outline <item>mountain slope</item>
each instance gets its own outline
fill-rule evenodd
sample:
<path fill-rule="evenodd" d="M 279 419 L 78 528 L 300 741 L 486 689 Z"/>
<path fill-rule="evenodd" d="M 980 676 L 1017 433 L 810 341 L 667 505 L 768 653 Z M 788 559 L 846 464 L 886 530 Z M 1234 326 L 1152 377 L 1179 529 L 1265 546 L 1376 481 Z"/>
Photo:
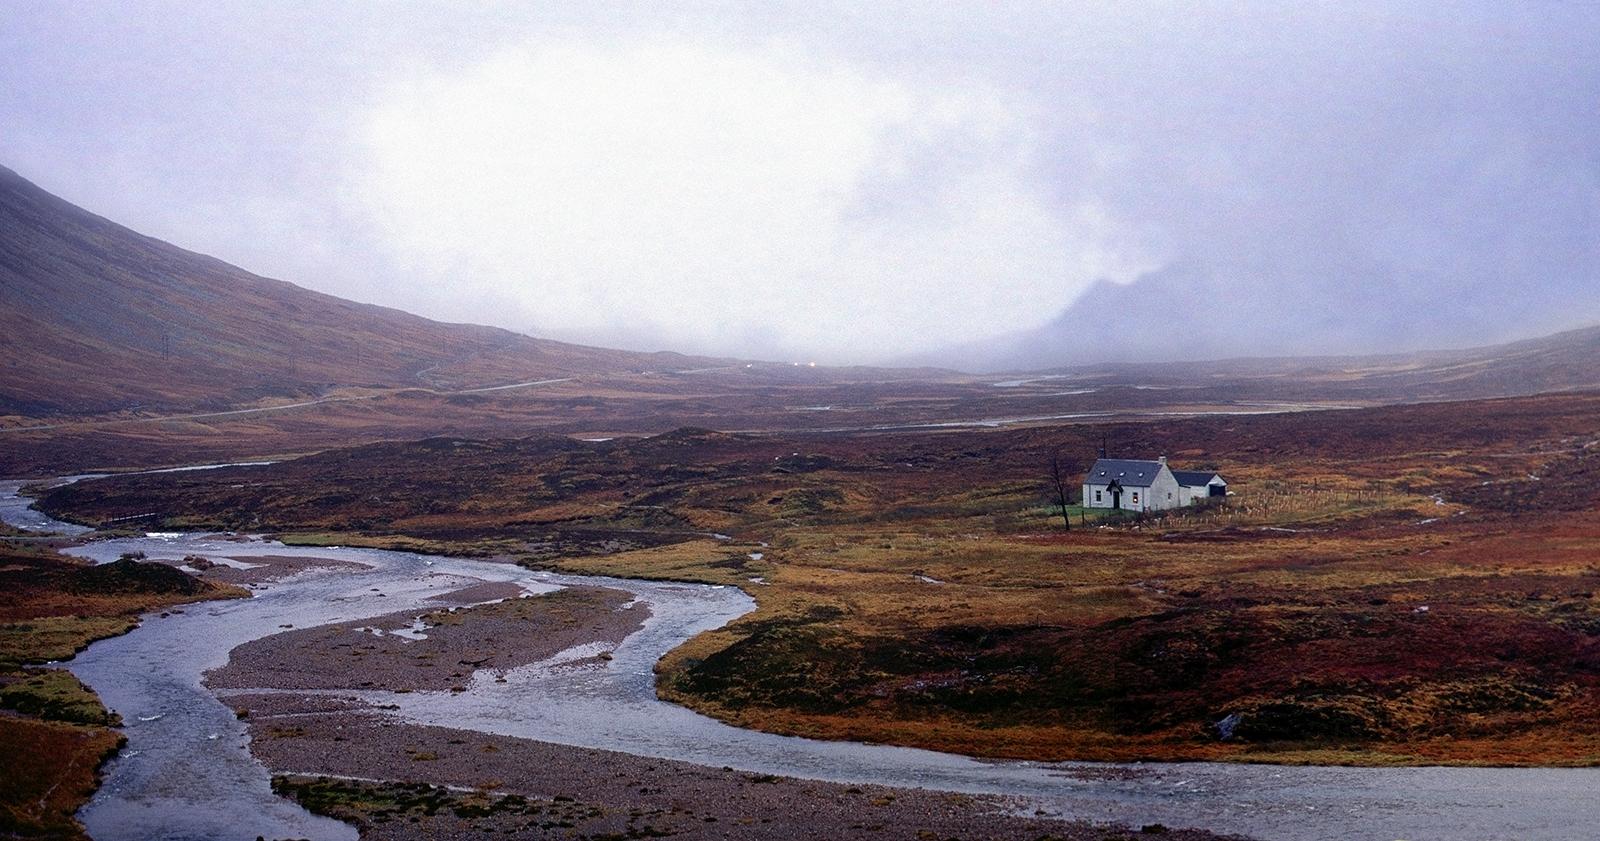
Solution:
<path fill-rule="evenodd" d="M 1518 341 L 1448 350 L 1415 349 L 1421 338 L 1451 319 L 1437 314 L 1441 306 L 1463 308 L 1397 292 L 1384 301 L 1349 301 L 1338 284 L 1282 291 L 1276 295 L 1244 295 L 1214 274 L 1193 268 L 1169 267 L 1125 286 L 1102 281 L 1042 327 L 916 357 L 907 362 L 957 365 L 968 371 L 1048 373 L 1057 387 L 1064 380 L 1086 386 L 1131 385 L 1177 388 L 1235 389 L 1237 398 L 1329 400 L 1387 403 L 1525 395 L 1549 391 L 1600 388 L 1600 326 L 1584 327 Z M 1563 317 L 1533 316 L 1516 295 L 1477 296 L 1469 306 L 1483 309 L 1504 298 L 1499 314 L 1502 329 L 1600 319 L 1592 295 L 1571 299 Z M 1352 334 L 1373 354 L 1319 355 L 1294 354 L 1283 345 L 1293 340 Z M 1276 322 L 1278 345 L 1249 342 L 1254 323 Z"/>
<path fill-rule="evenodd" d="M 1021 371 L 1110 362 L 1153 362 L 1232 359 L 1244 357 L 1304 357 L 1328 353 L 1433 356 L 1433 347 L 1493 346 L 1496 342 L 1535 335 L 1540 327 L 1552 331 L 1600 322 L 1600 298 L 1591 294 L 1589 277 L 1576 276 L 1538 288 L 1510 290 L 1498 283 L 1465 280 L 1448 296 L 1430 284 L 1394 282 L 1380 295 L 1354 295 L 1348 276 L 1355 268 L 1313 277 L 1284 277 L 1272 283 L 1232 276 L 1200 266 L 1178 264 L 1155 271 L 1127 284 L 1099 282 L 1041 327 L 915 357 L 915 363 L 956 365 L 967 370 Z"/>
<path fill-rule="evenodd" d="M 270 279 L 134 232 L 51 195 L 5 167 L 0 167 L 0 359 L 0 413 L 36 415 L 102 412 L 131 408 L 218 408 L 267 397 L 315 394 L 333 386 L 458 386 L 529 380 L 598 371 L 645 369 L 703 362 L 672 354 L 646 354 L 607 350 L 536 339 L 496 328 L 436 322 L 393 309 L 352 302 Z"/>

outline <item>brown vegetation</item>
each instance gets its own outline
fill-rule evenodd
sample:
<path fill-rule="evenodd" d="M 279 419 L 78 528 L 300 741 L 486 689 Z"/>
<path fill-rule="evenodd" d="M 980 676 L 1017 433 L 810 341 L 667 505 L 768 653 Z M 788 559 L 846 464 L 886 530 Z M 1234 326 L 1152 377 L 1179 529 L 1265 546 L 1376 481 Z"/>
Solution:
<path fill-rule="evenodd" d="M 98 784 L 96 772 L 101 763 L 116 753 L 122 742 L 121 736 L 111 729 L 67 724 L 0 714 L 0 764 L 0 836 L 19 838 L 87 839 L 72 815 L 87 801 Z"/>
<path fill-rule="evenodd" d="M 1090 427 L 833 435 L 737 435 L 688 429 L 649 439 L 590 443 L 542 437 L 510 441 L 443 439 L 340 450 L 265 468 L 116 478 L 62 488 L 45 499 L 46 508 L 92 522 L 138 509 L 164 511 L 169 526 L 319 530 L 328 541 L 428 539 L 438 548 L 510 552 L 531 563 L 587 572 L 710 581 L 742 585 L 760 602 L 758 612 L 674 651 L 660 666 L 663 695 L 741 724 L 807 735 L 889 741 L 971 753 L 1040 758 L 1241 758 L 1278 761 L 1588 763 L 1600 762 L 1600 607 L 1592 548 L 1600 527 L 1590 475 L 1600 395 L 1555 396 L 1288 415 L 1221 417 Z M 1218 506 L 1064 532 L 1047 485 L 1051 453 L 1073 454 L 1083 470 L 1104 433 L 1119 453 L 1170 455 L 1177 464 L 1220 468 L 1238 494 Z"/>

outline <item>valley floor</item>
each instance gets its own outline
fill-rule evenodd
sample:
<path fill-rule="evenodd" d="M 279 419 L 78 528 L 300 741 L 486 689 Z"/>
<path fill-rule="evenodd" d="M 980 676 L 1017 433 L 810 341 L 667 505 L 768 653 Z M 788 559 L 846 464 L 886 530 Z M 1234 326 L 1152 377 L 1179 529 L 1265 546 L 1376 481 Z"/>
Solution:
<path fill-rule="evenodd" d="M 970 754 L 1038 759 L 1199 759 L 1368 764 L 1600 764 L 1600 577 L 1600 481 L 1600 396 L 1580 394 L 1335 412 L 976 432 L 762 437 L 687 430 L 651 438 L 593 443 L 555 437 L 492 441 L 441 439 L 339 450 L 271 466 L 114 478 L 66 487 L 45 498 L 46 510 L 92 523 L 146 511 L 161 512 L 149 527 L 273 530 L 304 541 L 502 555 L 528 565 L 618 576 L 693 580 L 740 586 L 757 599 L 758 611 L 677 649 L 659 665 L 661 695 L 739 725 L 805 736 L 889 742 Z M 1139 521 L 1081 521 L 1065 532 L 1043 489 L 1050 455 L 1063 452 L 1084 468 L 1103 437 L 1122 455 L 1168 454 L 1176 465 L 1221 470 L 1237 493 L 1223 505 Z"/>

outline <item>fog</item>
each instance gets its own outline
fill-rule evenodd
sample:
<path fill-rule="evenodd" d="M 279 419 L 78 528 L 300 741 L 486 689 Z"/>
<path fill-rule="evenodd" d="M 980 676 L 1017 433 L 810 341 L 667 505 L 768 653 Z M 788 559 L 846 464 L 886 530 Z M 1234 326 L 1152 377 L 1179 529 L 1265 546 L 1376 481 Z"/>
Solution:
<path fill-rule="evenodd" d="M 1600 8 L 1575 4 L 1047 4 L 790 5 L 622 4 L 547 9 L 446 3 L 294 8 L 122 2 L 11 6 L 0 21 L 0 161 L 55 193 L 138 230 L 310 288 L 449 320 L 480 322 L 588 344 L 837 363 L 913 361 L 1040 366 L 1105 359 L 1387 350 L 1465 345 L 1525 337 L 1600 319 Z"/>

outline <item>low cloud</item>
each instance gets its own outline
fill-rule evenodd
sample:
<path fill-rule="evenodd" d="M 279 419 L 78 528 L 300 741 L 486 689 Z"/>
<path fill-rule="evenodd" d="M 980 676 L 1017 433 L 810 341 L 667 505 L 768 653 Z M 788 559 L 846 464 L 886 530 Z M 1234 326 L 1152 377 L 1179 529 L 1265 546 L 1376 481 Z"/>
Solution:
<path fill-rule="evenodd" d="M 977 81 L 902 79 L 777 42 L 735 49 L 696 41 L 657 39 L 627 42 L 537 42 L 506 50 L 465 69 L 414 79 L 386 90 L 360 130 L 360 161 L 347 194 L 406 268 L 443 280 L 435 286 L 393 289 L 400 304 L 460 318 L 526 326 L 531 332 L 609 344 L 843 361 L 891 357 L 1041 324 L 1098 279 L 1126 282 L 1158 265 L 1140 237 L 1093 196 L 1065 194 L 1040 176 L 1041 131 L 1027 101 Z"/>
<path fill-rule="evenodd" d="M 1017 364 L 1041 366 L 1106 359 L 1374 351 L 1477 344 L 1529 336 L 1600 320 L 1600 120 L 1599 10 L 1587 4 L 1424 3 L 1344 4 L 1225 3 L 675 4 L 267 4 L 253 10 L 129 0 L 65 16 L 44 5 L 15 9 L 0 29 L 0 159 L 50 191 L 141 231 L 314 289 L 444 319 L 481 322 L 585 343 L 843 362 L 893 362 L 946 346 L 945 363 L 975 364 L 1043 323 L 1057 335 Z"/>

